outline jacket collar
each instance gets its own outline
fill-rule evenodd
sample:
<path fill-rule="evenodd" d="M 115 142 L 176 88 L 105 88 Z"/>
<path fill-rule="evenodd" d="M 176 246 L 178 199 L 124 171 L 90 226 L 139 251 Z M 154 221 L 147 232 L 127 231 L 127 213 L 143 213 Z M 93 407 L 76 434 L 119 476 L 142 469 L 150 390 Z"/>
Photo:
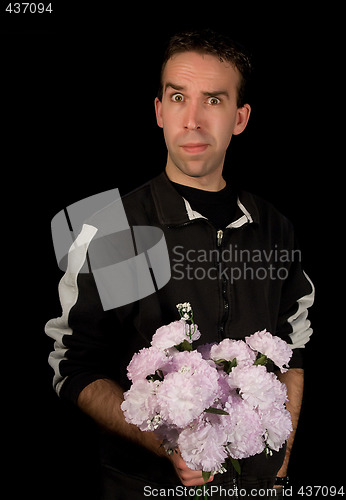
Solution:
<path fill-rule="evenodd" d="M 154 201 L 160 222 L 165 225 L 176 226 L 188 223 L 196 219 L 205 218 L 197 212 L 193 211 L 190 205 L 175 189 L 169 180 L 165 171 L 151 181 L 151 188 Z M 240 192 L 237 202 L 237 209 L 234 220 L 226 227 L 231 228 L 237 228 L 242 226 L 247 223 L 259 223 L 259 216 L 257 207 L 253 196 L 247 192 Z"/>

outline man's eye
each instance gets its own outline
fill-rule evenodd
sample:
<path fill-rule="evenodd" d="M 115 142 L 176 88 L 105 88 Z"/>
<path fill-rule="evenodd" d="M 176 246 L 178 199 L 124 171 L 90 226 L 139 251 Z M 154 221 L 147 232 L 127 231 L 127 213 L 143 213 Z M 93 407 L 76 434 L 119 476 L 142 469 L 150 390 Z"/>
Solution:
<path fill-rule="evenodd" d="M 173 100 L 171 101 L 178 102 L 182 102 L 184 100 L 184 96 L 182 94 L 178 93 L 174 94 L 173 94 L 171 98 Z"/>
<path fill-rule="evenodd" d="M 216 97 L 209 97 L 207 101 L 208 103 L 208 104 L 212 105 L 216 105 L 220 103 L 222 101 Z"/>

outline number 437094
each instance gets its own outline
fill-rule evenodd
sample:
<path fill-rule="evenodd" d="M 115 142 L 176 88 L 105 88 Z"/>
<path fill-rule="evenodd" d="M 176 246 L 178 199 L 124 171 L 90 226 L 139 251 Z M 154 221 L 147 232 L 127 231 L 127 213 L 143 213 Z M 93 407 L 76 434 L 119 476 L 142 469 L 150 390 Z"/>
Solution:
<path fill-rule="evenodd" d="M 33 14 L 37 13 L 41 14 L 45 12 L 52 13 L 53 11 L 51 2 L 47 6 L 43 3 L 15 2 L 17 3 L 9 3 L 6 8 L 5 11 L 16 14 L 25 13 L 29 13 Z"/>

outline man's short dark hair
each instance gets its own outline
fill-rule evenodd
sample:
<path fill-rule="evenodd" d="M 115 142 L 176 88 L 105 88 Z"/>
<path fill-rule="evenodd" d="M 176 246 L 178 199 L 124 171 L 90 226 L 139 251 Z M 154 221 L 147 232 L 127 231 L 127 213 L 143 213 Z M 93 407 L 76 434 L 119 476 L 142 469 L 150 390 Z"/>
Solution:
<path fill-rule="evenodd" d="M 252 71 L 252 65 L 249 53 L 238 43 L 224 35 L 208 29 L 205 30 L 182 32 L 175 35 L 170 39 L 164 57 L 161 69 L 160 82 L 158 97 L 162 101 L 163 93 L 163 73 L 168 60 L 178 53 L 193 51 L 203 54 L 215 55 L 221 61 L 226 61 L 239 71 L 241 78 L 238 90 L 237 103 L 237 107 L 242 107 L 246 102 L 246 90 Z"/>

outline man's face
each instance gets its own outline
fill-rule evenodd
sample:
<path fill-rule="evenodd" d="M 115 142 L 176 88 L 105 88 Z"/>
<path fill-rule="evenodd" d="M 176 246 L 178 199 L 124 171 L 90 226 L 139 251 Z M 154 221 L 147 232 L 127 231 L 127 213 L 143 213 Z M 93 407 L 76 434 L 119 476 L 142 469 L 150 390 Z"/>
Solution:
<path fill-rule="evenodd" d="M 217 172 L 221 175 L 226 151 L 231 139 L 232 135 L 241 133 L 246 126 L 250 112 L 250 108 L 247 104 L 242 108 L 237 108 L 237 91 L 240 78 L 239 72 L 226 62 L 222 62 L 215 56 L 190 52 L 185 52 L 176 55 L 169 59 L 163 72 L 163 101 L 155 100 L 157 123 L 163 129 L 168 152 L 167 170 L 172 169 L 190 177 L 205 177 Z"/>

